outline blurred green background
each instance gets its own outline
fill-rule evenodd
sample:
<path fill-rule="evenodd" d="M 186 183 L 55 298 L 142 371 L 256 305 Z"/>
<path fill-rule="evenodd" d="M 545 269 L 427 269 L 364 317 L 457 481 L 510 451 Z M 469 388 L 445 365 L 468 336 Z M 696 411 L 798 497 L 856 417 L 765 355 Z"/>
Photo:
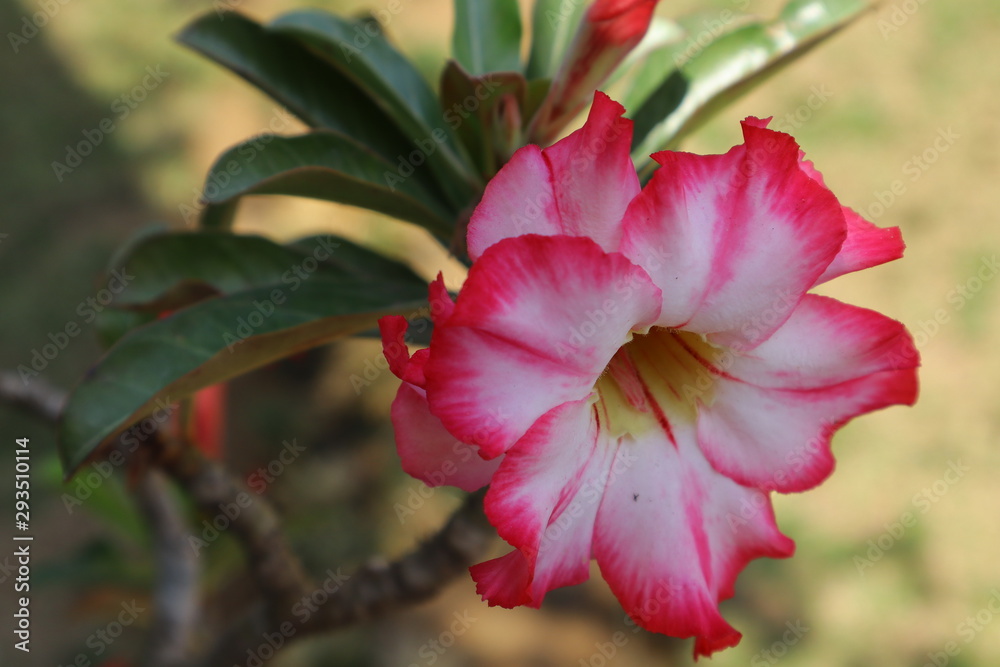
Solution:
<path fill-rule="evenodd" d="M 1000 597 L 1000 545 L 996 389 L 999 374 L 997 286 L 1000 83 L 1000 4 L 987 0 L 956 3 L 889 0 L 723 113 L 684 145 L 694 152 L 723 152 L 740 140 L 738 121 L 748 115 L 775 116 L 777 128 L 792 132 L 842 201 L 882 226 L 900 225 L 909 248 L 903 261 L 836 280 L 824 293 L 887 313 L 910 326 L 923 358 L 920 403 L 860 418 L 834 439 L 839 468 L 829 481 L 809 493 L 776 498 L 779 526 L 799 544 L 794 559 L 752 563 L 722 612 L 746 637 L 711 662 L 721 666 L 1000 665 L 1000 621 L 987 605 Z M 238 9 L 262 20 L 302 5 L 290 0 L 173 1 L 72 0 L 46 3 L 21 0 L 0 4 L 2 104 L 0 108 L 0 255 L 1 368 L 14 369 L 72 321 L 83 329 L 41 373 L 54 384 L 69 388 L 100 353 L 79 306 L 104 287 L 102 274 L 116 245 L 151 221 L 183 228 L 185 206 L 193 206 L 208 166 L 222 150 L 287 116 L 239 79 L 173 43 L 170 36 L 196 15 L 215 8 Z M 385 372 L 358 394 L 350 382 L 379 356 L 373 341 L 349 341 L 233 383 L 227 458 L 243 478 L 274 458 L 286 438 L 308 444 L 308 450 L 268 488 L 310 570 L 350 569 L 373 554 L 398 555 L 443 523 L 459 497 L 439 490 L 401 524 L 395 508 L 423 487 L 399 472 L 387 414 L 398 381 Z M 634 632 L 595 569 L 591 583 L 551 594 L 543 611 L 487 609 L 469 578 L 460 578 L 434 602 L 331 637 L 297 644 L 271 665 L 689 665 L 690 643 Z M 82 653 L 94 664 L 137 656 L 148 614 L 98 655 L 88 638 L 115 618 L 124 601 L 146 601 L 152 566 L 143 529 L 126 503 L 125 485 L 114 479 L 70 514 L 62 503 L 51 428 L 2 406 L 3 438 L 31 437 L 35 469 L 33 614 L 35 632 L 31 662 L 13 650 L 6 624 L 0 649 L 4 664 L 69 664 Z M 237 228 L 287 238 L 330 229 L 407 259 L 428 277 L 443 269 L 452 283 L 461 282 L 462 270 L 415 228 L 332 204 L 260 197 L 242 205 Z M 403 0 L 385 29 L 435 82 L 453 23 L 448 0 Z M 224 537 L 204 553 L 206 595 L 241 600 L 249 595 L 235 546 Z M 774 15 L 782 3 L 770 0 L 673 0 L 659 6 L 665 16 L 705 11 L 707 32 L 727 9 Z M 55 173 L 52 164 L 109 117 L 115 126 L 71 172 Z M 311 2 L 342 14 L 387 8 L 388 1 Z M 476 618 L 442 654 L 429 642 L 447 643 L 454 612 Z M 0 569 L 4 624 L 10 623 L 11 578 Z M 47 17 L 36 35 L 24 30 L 36 11 Z M 2 489 L 10 489 L 10 457 L 4 457 Z M 11 502 L 1 501 L 0 520 L 8 526 Z"/>

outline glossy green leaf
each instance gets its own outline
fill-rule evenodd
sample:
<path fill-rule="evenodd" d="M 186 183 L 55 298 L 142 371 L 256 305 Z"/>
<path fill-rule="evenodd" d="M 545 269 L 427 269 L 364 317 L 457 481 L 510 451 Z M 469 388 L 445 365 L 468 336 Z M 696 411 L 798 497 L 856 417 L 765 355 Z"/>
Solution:
<path fill-rule="evenodd" d="M 418 280 L 411 269 L 338 236 L 328 235 L 307 238 L 290 246 L 282 246 L 262 237 L 207 231 L 198 232 L 164 233 L 144 238 L 132 248 L 121 269 L 131 280 L 115 299 L 112 306 L 138 311 L 160 313 L 184 307 L 205 298 L 295 281 L 295 267 L 301 265 L 308 256 L 323 261 L 323 271 L 335 270 L 360 277 L 407 282 Z"/>
<path fill-rule="evenodd" d="M 718 38 L 693 55 L 678 69 L 686 81 L 687 91 L 678 107 L 633 145 L 633 157 L 642 167 L 642 176 L 648 178 L 653 167 L 648 161 L 648 154 L 676 146 L 682 138 L 706 121 L 716 112 L 853 21 L 869 6 L 864 0 L 793 0 L 782 11 L 778 19 L 771 22 L 744 25 Z"/>
<path fill-rule="evenodd" d="M 176 402 L 199 389 L 221 382 L 279 359 L 374 326 L 380 316 L 397 313 L 410 314 L 425 306 L 426 284 L 406 269 L 394 276 L 373 278 L 328 262 L 315 262 L 317 255 L 300 254 L 300 262 L 285 267 L 281 277 L 270 284 L 206 299 L 128 333 L 91 369 L 70 396 L 59 427 L 59 452 L 65 471 L 70 475 L 107 440 L 119 435 L 124 446 L 142 438 L 143 428 L 129 426 L 140 420 L 147 419 L 146 429 L 167 418 Z M 269 268 L 273 276 L 279 266 Z"/>
<path fill-rule="evenodd" d="M 230 149 L 220 156 L 210 170 L 203 196 L 210 208 L 225 205 L 239 197 L 254 194 L 290 195 L 313 198 L 359 206 L 420 225 L 443 237 L 449 237 L 454 224 L 455 213 L 424 187 L 416 178 L 416 169 L 400 169 L 398 164 L 385 159 L 350 138 L 334 132 L 316 131 L 292 137 L 264 135 L 246 141 Z"/>
<path fill-rule="evenodd" d="M 387 115 L 353 82 L 293 39 L 268 31 L 247 17 L 231 11 L 213 11 L 205 14 L 184 28 L 177 36 L 178 41 L 233 71 L 269 95 L 310 126 L 332 129 L 351 137 L 389 159 L 409 152 L 413 147 Z M 278 132 L 286 128 L 287 122 L 277 110 L 270 127 L 261 129 L 266 132 Z"/>
<path fill-rule="evenodd" d="M 682 104 L 689 90 L 689 82 L 680 70 L 674 70 L 660 85 L 647 96 L 645 102 L 641 105 L 633 116 L 634 124 L 633 143 L 641 145 L 644 139 L 653 131 Z"/>
<path fill-rule="evenodd" d="M 94 317 L 94 325 L 97 338 L 100 345 L 103 349 L 109 348 L 116 342 L 130 331 L 155 319 L 157 314 L 150 312 L 144 312 L 128 310 L 121 310 L 114 308 L 106 308 Z"/>
<path fill-rule="evenodd" d="M 455 24 L 453 32 L 453 57 L 466 71 L 475 76 L 502 71 L 521 71 L 520 47 L 522 32 L 520 13 L 517 0 L 455 0 Z"/>
<path fill-rule="evenodd" d="M 464 208 L 483 185 L 476 177 L 450 125 L 444 120 L 437 97 L 412 63 L 392 47 L 382 35 L 374 30 L 366 32 L 358 22 L 350 21 L 322 11 L 306 10 L 282 15 L 267 26 L 268 31 L 299 40 L 361 88 L 395 123 L 415 144 L 421 157 L 415 168 L 419 171 L 424 160 L 448 195 L 451 203 L 458 208 Z M 346 107 L 349 97 L 341 101 Z"/>
<path fill-rule="evenodd" d="M 580 0 L 537 0 L 534 5 L 532 20 L 532 30 L 533 34 L 529 61 L 526 72 L 528 79 L 552 79 L 558 70 L 575 35 L 588 3 Z"/>

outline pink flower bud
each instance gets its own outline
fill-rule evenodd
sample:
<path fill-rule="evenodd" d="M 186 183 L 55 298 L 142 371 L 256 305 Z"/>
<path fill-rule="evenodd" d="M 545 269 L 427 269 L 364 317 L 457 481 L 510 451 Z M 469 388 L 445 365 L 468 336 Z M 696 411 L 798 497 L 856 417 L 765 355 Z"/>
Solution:
<path fill-rule="evenodd" d="M 588 9 L 543 105 L 534 119 L 530 133 L 531 141 L 545 146 L 551 143 L 566 124 L 586 106 L 598 88 L 642 39 L 649 27 L 658 0 L 597 0 Z"/>

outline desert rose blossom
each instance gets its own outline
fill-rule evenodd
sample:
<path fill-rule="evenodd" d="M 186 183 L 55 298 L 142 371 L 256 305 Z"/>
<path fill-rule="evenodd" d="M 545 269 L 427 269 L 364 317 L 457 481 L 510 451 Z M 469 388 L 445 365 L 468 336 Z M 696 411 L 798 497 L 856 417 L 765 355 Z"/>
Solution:
<path fill-rule="evenodd" d="M 554 79 L 544 102 L 532 121 L 529 136 L 533 142 L 543 145 L 551 143 L 570 120 L 583 110 L 598 88 L 641 40 L 648 30 L 658 0 L 596 0 L 587 10 L 570 47 Z"/>
<path fill-rule="evenodd" d="M 413 442 L 430 422 L 447 438 L 475 444 L 477 466 L 503 458 L 489 480 L 485 512 L 512 552 L 471 568 L 478 590 L 490 604 L 539 606 L 548 590 L 586 581 L 592 557 L 626 612 L 647 630 L 694 639 L 696 657 L 735 645 L 742 636 L 721 617 L 717 603 L 732 596 L 737 575 L 754 557 L 790 557 L 795 544 L 777 529 L 768 493 L 808 490 L 829 476 L 834 463 L 828 442 L 834 431 L 854 416 L 894 404 L 912 404 L 918 391 L 912 341 L 902 324 L 875 312 L 807 292 L 822 281 L 898 258 L 904 249 L 897 229 L 879 229 L 839 204 L 792 138 L 751 117 L 743 123 L 744 143 L 719 156 L 664 151 L 653 156 L 661 166 L 645 188 L 641 189 L 629 155 L 632 127 L 621 106 L 599 93 L 584 127 L 547 149 L 526 145 L 491 181 L 469 224 L 468 247 L 474 263 L 455 303 L 437 309 L 430 349 L 420 352 L 419 374 L 410 381 L 424 390 L 411 415 L 393 410 L 398 439 Z M 395 320 L 386 341 L 404 325 Z"/>

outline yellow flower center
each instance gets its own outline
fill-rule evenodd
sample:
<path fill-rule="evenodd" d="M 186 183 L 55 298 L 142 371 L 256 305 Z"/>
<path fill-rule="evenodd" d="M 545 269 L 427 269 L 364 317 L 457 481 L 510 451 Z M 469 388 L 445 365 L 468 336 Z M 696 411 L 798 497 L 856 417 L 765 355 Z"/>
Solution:
<path fill-rule="evenodd" d="M 658 427 L 672 436 L 671 424 L 681 419 L 694 421 L 698 405 L 711 405 L 715 383 L 732 362 L 732 352 L 709 343 L 698 334 L 654 326 L 648 333 L 636 335 L 618 350 L 595 384 L 593 395 L 600 425 L 614 437 L 638 436 Z"/>

